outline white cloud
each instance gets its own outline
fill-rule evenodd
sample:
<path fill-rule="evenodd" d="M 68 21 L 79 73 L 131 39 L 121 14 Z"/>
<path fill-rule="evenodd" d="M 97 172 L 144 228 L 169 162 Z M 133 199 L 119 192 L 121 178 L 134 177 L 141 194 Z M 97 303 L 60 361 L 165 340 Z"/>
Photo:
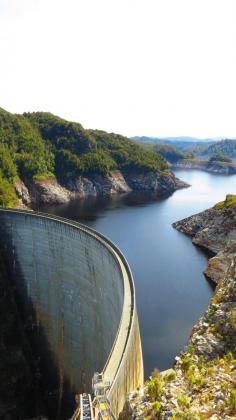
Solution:
<path fill-rule="evenodd" d="M 232 136 L 236 136 L 235 102 L 236 92 L 236 53 L 235 48 L 236 34 L 234 18 L 236 10 L 235 0 L 35 0 L 0 0 L 0 86 L 1 106 L 14 112 L 21 112 L 29 110 L 48 110 L 69 119 L 77 120 L 87 127 L 101 128 L 130 135 L 134 134 L 159 135 Z"/>

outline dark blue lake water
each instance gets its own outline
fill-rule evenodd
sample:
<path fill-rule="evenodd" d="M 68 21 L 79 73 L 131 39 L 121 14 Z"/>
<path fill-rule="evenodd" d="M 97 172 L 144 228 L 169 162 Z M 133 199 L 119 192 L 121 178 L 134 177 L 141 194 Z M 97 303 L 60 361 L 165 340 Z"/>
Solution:
<path fill-rule="evenodd" d="M 108 237 L 119 247 L 126 257 L 130 265 L 134 277 L 144 357 L 145 375 L 149 376 L 155 366 L 161 370 L 171 367 L 175 357 L 187 342 L 192 326 L 207 307 L 213 291 L 212 287 L 202 273 L 207 263 L 207 257 L 202 250 L 194 246 L 189 238 L 173 229 L 171 223 L 210 207 L 218 201 L 222 200 L 227 193 L 236 193 L 236 176 L 224 176 L 195 171 L 176 171 L 177 176 L 191 184 L 191 187 L 177 191 L 171 197 L 160 200 L 153 200 L 142 194 L 131 194 L 118 196 L 107 199 L 91 199 L 84 201 L 78 200 L 66 205 L 62 205 L 44 208 L 44 211 L 80 221 L 94 228 Z"/>

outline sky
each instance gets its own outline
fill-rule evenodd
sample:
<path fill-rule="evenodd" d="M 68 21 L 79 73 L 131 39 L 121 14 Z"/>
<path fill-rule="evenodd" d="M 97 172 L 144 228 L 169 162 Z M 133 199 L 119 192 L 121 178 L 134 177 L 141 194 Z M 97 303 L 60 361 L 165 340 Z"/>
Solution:
<path fill-rule="evenodd" d="M 0 107 L 12 112 L 21 113 L 27 111 L 48 111 L 67 119 L 80 122 L 85 128 L 96 128 L 129 136 L 140 135 L 163 137 L 187 135 L 204 138 L 211 137 L 236 137 L 236 0 L 0 0 Z"/>

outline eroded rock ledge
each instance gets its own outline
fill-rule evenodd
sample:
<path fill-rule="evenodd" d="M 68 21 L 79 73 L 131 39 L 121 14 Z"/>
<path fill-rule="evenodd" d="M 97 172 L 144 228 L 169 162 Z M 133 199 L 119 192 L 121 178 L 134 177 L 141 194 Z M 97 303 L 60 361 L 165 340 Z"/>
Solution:
<path fill-rule="evenodd" d="M 188 184 L 176 178 L 174 174 L 170 172 L 159 174 L 155 172 L 143 173 L 122 173 L 119 171 L 113 171 L 108 176 L 104 176 L 97 174 L 92 174 L 88 176 L 81 176 L 75 179 L 69 178 L 63 182 L 53 178 L 29 181 L 30 180 L 19 181 L 15 183 L 16 191 L 21 205 L 29 206 L 43 204 L 60 204 L 68 202 L 73 199 L 78 198 L 86 198 L 90 196 L 107 196 L 119 193 L 127 193 L 133 191 L 155 192 L 160 196 L 167 196 L 173 193 L 175 190 L 189 186 Z"/>
<path fill-rule="evenodd" d="M 236 253 L 236 205 L 231 205 L 227 206 L 227 195 L 225 204 L 221 203 L 210 209 L 177 222 L 173 224 L 173 227 L 183 233 L 192 237 L 192 242 L 197 245 L 211 252 L 215 256 L 209 260 L 208 265 L 204 273 L 210 279 L 217 284 L 223 278 L 230 263 L 233 257 Z"/>

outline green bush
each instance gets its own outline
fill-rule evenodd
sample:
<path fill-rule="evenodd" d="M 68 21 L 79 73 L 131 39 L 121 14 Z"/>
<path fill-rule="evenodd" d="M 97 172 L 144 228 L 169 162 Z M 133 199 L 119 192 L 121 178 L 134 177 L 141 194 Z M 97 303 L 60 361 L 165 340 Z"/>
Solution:
<path fill-rule="evenodd" d="M 3 177 L 10 181 L 15 181 L 13 180 L 17 178 L 17 170 L 15 165 L 13 161 L 10 153 L 8 149 L 4 144 L 0 144 L 0 167 L 1 173 Z"/>
<path fill-rule="evenodd" d="M 176 380 L 176 373 L 177 372 L 173 371 L 169 373 L 164 376 L 164 380 L 167 382 L 170 382 Z"/>
<path fill-rule="evenodd" d="M 8 208 L 13 207 L 17 204 L 18 200 L 16 194 L 14 186 L 7 180 L 3 178 L 2 174 L 0 172 L 0 207 Z"/>
<path fill-rule="evenodd" d="M 155 414 L 157 414 L 161 412 L 161 403 L 157 401 L 152 404 L 152 409 Z"/>
<path fill-rule="evenodd" d="M 186 408 L 184 407 L 188 408 L 190 407 L 190 403 L 189 399 L 186 395 L 182 395 L 178 397 L 177 401 L 178 405 L 182 408 Z"/>
<path fill-rule="evenodd" d="M 161 397 L 163 390 L 163 386 L 162 381 L 160 377 L 154 377 L 156 378 L 152 378 L 148 383 L 148 393 L 151 401 L 155 401 Z"/>
<path fill-rule="evenodd" d="M 181 368 L 184 374 L 186 374 L 193 363 L 192 356 L 189 354 L 183 354 L 185 355 L 181 356 Z"/>
<path fill-rule="evenodd" d="M 233 411 L 235 414 L 236 410 L 236 389 L 232 389 L 234 390 L 231 390 L 230 394 L 229 403 L 230 407 Z"/>

